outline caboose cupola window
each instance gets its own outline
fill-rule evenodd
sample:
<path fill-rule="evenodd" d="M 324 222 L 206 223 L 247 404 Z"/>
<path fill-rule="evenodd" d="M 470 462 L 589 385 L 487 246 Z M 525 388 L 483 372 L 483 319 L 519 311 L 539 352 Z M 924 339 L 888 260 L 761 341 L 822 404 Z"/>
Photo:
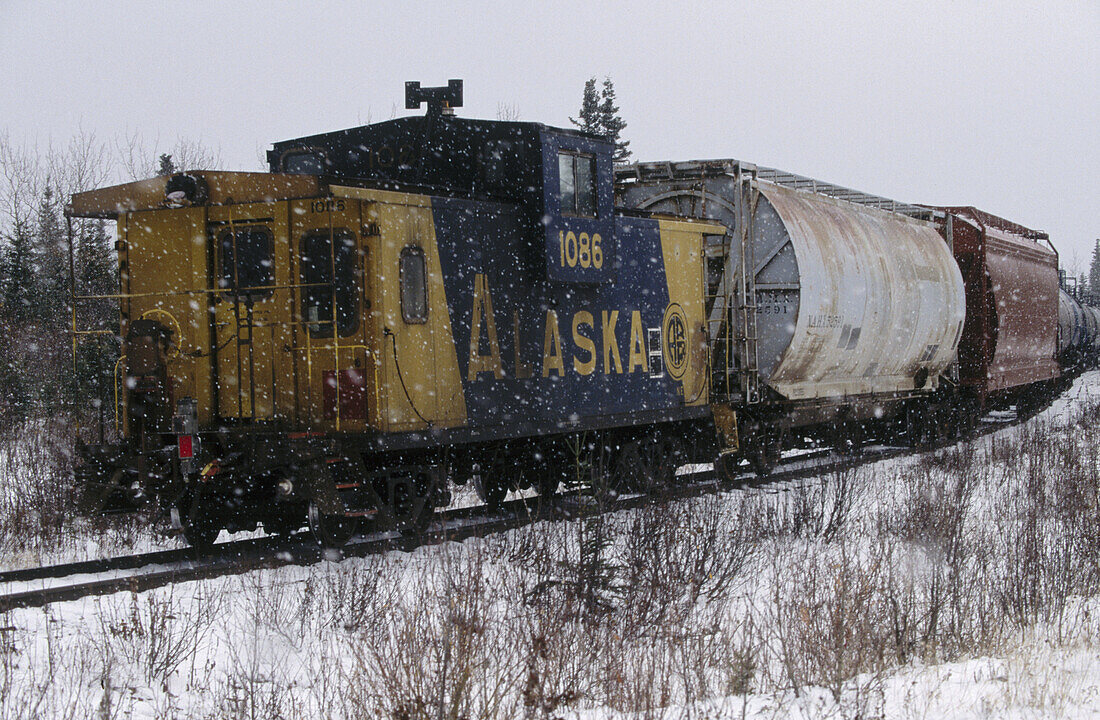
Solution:
<path fill-rule="evenodd" d="M 333 299 L 335 293 L 335 317 L 336 329 L 339 336 L 350 336 L 359 328 L 359 265 L 355 235 L 347 229 L 323 229 L 305 233 L 301 240 L 300 277 L 302 285 L 302 311 L 313 337 L 332 337 Z"/>
<path fill-rule="evenodd" d="M 288 173 L 320 175 L 325 172 L 325 157 L 320 151 L 310 150 L 309 151 L 289 152 L 283 158 L 283 170 Z"/>
<path fill-rule="evenodd" d="M 561 210 L 562 214 L 592 217 L 596 216 L 595 158 L 589 155 L 560 151 L 558 155 Z"/>
<path fill-rule="evenodd" d="M 268 295 L 272 291 L 263 289 L 274 284 L 274 276 L 272 262 L 272 235 L 267 227 L 260 225 L 248 225 L 225 229 L 218 233 L 219 264 L 218 283 L 220 289 L 236 291 L 246 295 Z"/>

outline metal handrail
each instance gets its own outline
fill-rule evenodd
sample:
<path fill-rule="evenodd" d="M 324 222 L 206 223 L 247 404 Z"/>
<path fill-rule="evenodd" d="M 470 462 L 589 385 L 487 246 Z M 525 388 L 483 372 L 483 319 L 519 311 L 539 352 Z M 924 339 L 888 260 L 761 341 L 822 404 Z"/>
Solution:
<path fill-rule="evenodd" d="M 116 363 L 114 371 L 114 405 L 115 427 L 116 436 L 120 434 L 119 392 L 120 378 L 120 369 L 123 362 L 126 358 L 126 355 L 121 355 Z"/>

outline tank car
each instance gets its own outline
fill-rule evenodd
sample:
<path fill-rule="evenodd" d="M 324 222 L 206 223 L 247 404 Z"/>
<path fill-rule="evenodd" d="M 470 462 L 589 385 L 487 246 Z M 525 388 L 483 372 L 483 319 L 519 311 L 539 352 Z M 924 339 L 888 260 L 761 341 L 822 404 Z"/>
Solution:
<path fill-rule="evenodd" d="M 550 494 L 590 451 L 620 477 L 665 482 L 684 458 L 684 441 L 702 428 L 712 428 L 705 326 L 704 243 L 726 229 L 709 222 L 627 216 L 613 207 L 612 146 L 603 138 L 532 123 L 482 121 L 456 117 L 462 87 L 406 87 L 409 106 L 428 102 L 428 114 L 275 144 L 269 173 L 187 172 L 73 195 L 69 215 L 117 221 L 122 359 L 117 376 L 117 442 L 80 446 L 80 473 L 91 505 L 102 508 L 126 494 L 155 498 L 194 546 L 209 545 L 222 529 L 294 530 L 307 523 L 322 543 L 339 546 L 363 522 L 417 531 L 448 498 L 447 480 L 475 480 L 492 503 L 512 488 L 533 487 Z"/>
<path fill-rule="evenodd" d="M 1073 371 L 1082 367 L 1087 359 L 1091 337 L 1089 333 L 1088 315 L 1085 310 L 1075 298 L 1064 290 L 1059 290 L 1058 319 L 1058 361 L 1064 371 Z"/>

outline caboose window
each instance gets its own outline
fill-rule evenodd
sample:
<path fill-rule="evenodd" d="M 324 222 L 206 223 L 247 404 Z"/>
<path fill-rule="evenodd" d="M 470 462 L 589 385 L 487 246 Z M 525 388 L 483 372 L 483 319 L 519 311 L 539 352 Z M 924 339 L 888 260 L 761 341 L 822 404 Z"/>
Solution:
<path fill-rule="evenodd" d="M 587 216 L 592 217 L 596 215 L 595 170 L 595 157 L 562 151 L 558 156 L 561 206 L 563 214 Z"/>
<path fill-rule="evenodd" d="M 313 337 L 332 337 L 333 299 L 335 293 L 335 317 L 336 329 L 339 336 L 349 336 L 357 330 L 359 321 L 359 275 L 358 251 L 354 234 L 347 229 L 322 229 L 306 233 L 301 239 L 299 264 L 302 287 L 302 312 Z"/>
<path fill-rule="evenodd" d="M 272 261 L 273 252 L 271 231 L 265 226 L 251 225 L 224 229 L 218 235 L 219 259 L 219 288 L 227 290 L 232 290 L 249 295 L 268 295 L 271 291 L 261 289 L 274 284 Z"/>
<path fill-rule="evenodd" d="M 509 184 L 517 181 L 518 172 L 516 166 L 517 153 L 516 143 L 504 140 L 490 140 L 482 147 L 479 162 L 482 182 L 489 191 L 496 192 L 506 192 L 509 188 Z"/>
<path fill-rule="evenodd" d="M 307 151 L 303 152 L 291 152 L 284 156 L 283 161 L 283 171 L 289 173 L 294 173 L 320 175 L 324 172 L 324 158 L 321 153 L 314 151 Z"/>
<path fill-rule="evenodd" d="M 400 258 L 400 284 L 402 313 L 405 323 L 425 323 L 427 319 L 428 308 L 427 303 L 427 285 L 425 255 L 421 248 L 414 246 L 408 246 L 402 252 Z"/>

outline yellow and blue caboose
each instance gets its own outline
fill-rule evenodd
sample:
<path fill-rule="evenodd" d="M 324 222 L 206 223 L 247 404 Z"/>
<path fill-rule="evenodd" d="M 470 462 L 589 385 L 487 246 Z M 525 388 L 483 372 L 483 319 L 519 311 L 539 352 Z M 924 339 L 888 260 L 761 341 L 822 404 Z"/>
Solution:
<path fill-rule="evenodd" d="M 530 123 L 456 118 L 447 107 L 460 104 L 460 88 L 407 90 L 411 106 L 426 98 L 429 113 L 275 144 L 269 173 L 190 172 L 76 194 L 69 209 L 71 216 L 116 219 L 122 356 L 117 373 L 117 442 L 82 447 L 82 477 L 99 508 L 134 487 L 159 499 L 194 545 L 210 544 L 222 528 L 289 532 L 308 522 L 323 543 L 340 544 L 364 517 L 388 527 L 419 528 L 448 497 L 446 480 L 474 480 L 492 503 L 510 489 L 533 487 L 551 493 L 582 459 L 643 482 L 665 482 L 688 451 L 683 446 L 712 427 L 705 311 L 707 237 L 726 233 L 720 224 L 619 213 L 613 206 L 612 145 L 592 135 Z"/>

